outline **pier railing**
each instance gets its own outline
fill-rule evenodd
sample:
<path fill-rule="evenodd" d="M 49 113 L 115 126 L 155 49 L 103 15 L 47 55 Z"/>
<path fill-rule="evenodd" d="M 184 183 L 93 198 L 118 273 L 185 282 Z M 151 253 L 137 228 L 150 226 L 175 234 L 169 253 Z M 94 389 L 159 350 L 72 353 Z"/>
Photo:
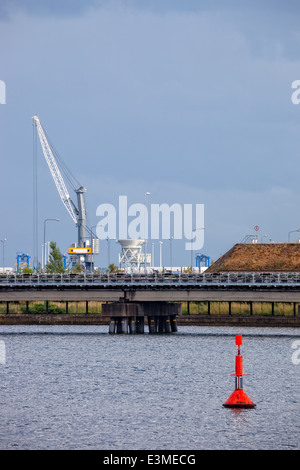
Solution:
<path fill-rule="evenodd" d="M 162 274 L 158 273 L 146 274 L 85 273 L 81 274 L 62 273 L 46 274 L 0 274 L 0 287 L 29 286 L 83 286 L 130 286 L 135 287 L 142 286 L 150 288 L 156 286 L 178 286 L 197 287 L 204 286 L 219 287 L 240 286 L 257 287 L 262 286 L 267 287 L 300 286 L 300 272 L 287 272 L 283 273 L 273 272 L 264 273 L 258 272 L 248 273 L 250 272 L 238 273 L 229 272 L 225 273 L 204 273 L 200 274 L 190 273 Z"/>

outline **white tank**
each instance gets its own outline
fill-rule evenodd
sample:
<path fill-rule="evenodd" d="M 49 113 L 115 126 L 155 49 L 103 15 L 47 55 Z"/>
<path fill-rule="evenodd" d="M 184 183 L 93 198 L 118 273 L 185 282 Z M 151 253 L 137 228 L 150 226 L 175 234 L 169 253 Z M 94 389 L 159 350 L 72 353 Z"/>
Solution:
<path fill-rule="evenodd" d="M 143 261 L 145 257 L 141 252 L 143 246 L 146 240 L 136 239 L 123 239 L 118 241 L 122 248 L 122 252 L 119 256 L 119 266 L 124 267 L 125 271 L 130 272 L 140 271 L 140 266 Z"/>
<path fill-rule="evenodd" d="M 141 246 L 145 243 L 145 240 L 139 239 L 124 239 L 122 240 L 118 240 L 123 250 L 128 250 L 126 249 L 135 250 L 140 250 Z"/>

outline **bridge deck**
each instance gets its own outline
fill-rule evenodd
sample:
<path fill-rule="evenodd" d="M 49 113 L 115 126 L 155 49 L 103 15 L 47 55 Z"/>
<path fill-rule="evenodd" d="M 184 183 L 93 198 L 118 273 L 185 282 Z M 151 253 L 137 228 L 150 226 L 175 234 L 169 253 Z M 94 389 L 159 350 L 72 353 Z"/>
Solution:
<path fill-rule="evenodd" d="M 138 274 L 108 274 L 104 273 L 94 274 L 32 274 L 14 274 L 0 275 L 0 287 L 21 285 L 32 286 L 44 286 L 48 285 L 61 286 L 87 286 L 91 285 L 98 286 L 148 286 L 151 288 L 155 286 L 193 286 L 197 287 L 202 286 L 257 286 L 261 285 L 266 286 L 300 286 L 300 271 L 298 272 L 257 272 L 233 273 L 235 272 L 192 274 L 179 273 L 170 275 L 157 273 L 148 275 Z"/>
<path fill-rule="evenodd" d="M 45 300 L 54 301 L 116 301 L 122 298 L 132 301 L 171 301 L 175 302 L 194 301 L 223 301 L 300 302 L 300 272 L 284 273 L 271 272 L 269 273 L 217 273 L 162 275 L 93 274 L 75 275 L 70 274 L 0 275 L 0 301 L 41 301 Z"/>

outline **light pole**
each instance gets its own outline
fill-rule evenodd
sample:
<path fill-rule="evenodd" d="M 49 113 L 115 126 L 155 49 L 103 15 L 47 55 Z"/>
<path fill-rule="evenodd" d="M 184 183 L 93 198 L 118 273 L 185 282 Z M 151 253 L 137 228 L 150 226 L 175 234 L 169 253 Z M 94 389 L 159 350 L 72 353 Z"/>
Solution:
<path fill-rule="evenodd" d="M 170 237 L 170 261 L 171 275 L 173 270 L 172 261 L 172 241 L 173 237 Z"/>
<path fill-rule="evenodd" d="M 4 254 L 4 250 L 6 238 L 0 240 L 2 242 L 3 248 L 3 273 L 4 275 L 5 261 Z"/>
<path fill-rule="evenodd" d="M 111 263 L 110 262 L 110 240 L 114 240 L 115 240 L 115 238 L 111 238 L 111 239 L 107 236 L 106 241 L 107 239 L 107 252 L 108 264 L 108 268 Z M 116 244 L 118 242 L 116 239 Z"/>
<path fill-rule="evenodd" d="M 151 266 L 154 267 L 154 242 L 152 242 L 152 251 L 151 262 Z"/>
<path fill-rule="evenodd" d="M 162 268 L 162 248 L 163 242 L 161 241 L 159 241 L 160 247 L 160 268 Z"/>
<path fill-rule="evenodd" d="M 61 220 L 57 218 L 56 219 L 50 218 L 48 218 L 44 220 L 44 265 L 43 267 L 42 265 L 43 271 L 46 265 L 46 248 L 45 250 L 46 243 L 45 238 L 46 240 L 46 222 L 49 221 L 55 221 L 59 222 Z"/>
<path fill-rule="evenodd" d="M 107 235 L 107 255 L 108 263 L 108 267 L 109 269 L 110 261 L 110 249 L 109 238 Z"/>
<path fill-rule="evenodd" d="M 147 196 L 150 196 L 150 192 L 146 192 L 144 196 L 145 200 L 145 206 L 146 210 L 145 211 L 144 228 L 144 236 L 145 240 L 144 249 L 145 261 L 144 259 L 145 275 L 146 273 L 146 268 L 147 262 L 146 264 L 147 248 L 147 242 L 146 225 L 146 213 L 148 216 L 147 204 L 146 200 Z"/>
<path fill-rule="evenodd" d="M 290 231 L 288 234 L 288 242 L 290 242 L 290 234 L 296 232 L 300 232 L 300 229 L 298 229 L 296 230 Z"/>
<path fill-rule="evenodd" d="M 91 247 L 92 245 L 92 241 L 94 237 L 93 235 L 94 235 L 93 229 L 98 226 L 96 225 L 95 225 L 91 227 L 91 233 L 90 231 L 91 239 Z M 98 239 L 97 233 L 95 234 Z M 102 226 L 101 224 L 100 226 Z"/>

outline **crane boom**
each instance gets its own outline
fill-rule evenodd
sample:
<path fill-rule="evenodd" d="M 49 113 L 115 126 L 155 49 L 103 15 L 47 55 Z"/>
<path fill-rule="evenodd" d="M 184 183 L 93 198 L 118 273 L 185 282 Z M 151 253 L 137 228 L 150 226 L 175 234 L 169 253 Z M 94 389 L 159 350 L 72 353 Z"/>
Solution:
<path fill-rule="evenodd" d="M 93 233 L 86 225 L 86 211 L 84 194 L 85 190 L 69 171 L 65 173 L 66 167 L 60 159 L 53 146 L 51 147 L 43 128 L 38 117 L 36 114 L 33 118 L 39 137 L 43 153 L 54 181 L 60 197 L 63 203 L 75 224 L 76 224 L 78 232 L 78 248 L 85 248 L 85 269 L 93 270 L 94 262 L 93 254 L 100 254 L 96 244 L 91 240 L 93 252 L 91 252 L 91 248 L 88 248 L 89 242 L 86 237 L 86 230 L 90 231 L 89 232 L 92 239 Z M 75 192 L 77 197 L 77 206 L 75 205 L 70 196 L 60 170 L 58 163 L 59 163 L 63 173 L 64 173 Z M 71 265 L 75 266 L 82 262 L 82 252 L 78 252 L 78 254 L 73 254 L 73 248 L 69 248 L 70 258 Z M 77 185 L 75 187 L 75 180 Z M 56 161 L 55 155 L 58 160 Z"/>
<path fill-rule="evenodd" d="M 49 144 L 46 137 L 38 116 L 32 116 L 35 123 L 38 133 L 42 148 L 43 153 L 56 186 L 61 199 L 72 219 L 77 226 L 78 224 L 78 220 L 74 209 L 74 205 L 71 199 L 66 186 L 63 179 Z"/>

